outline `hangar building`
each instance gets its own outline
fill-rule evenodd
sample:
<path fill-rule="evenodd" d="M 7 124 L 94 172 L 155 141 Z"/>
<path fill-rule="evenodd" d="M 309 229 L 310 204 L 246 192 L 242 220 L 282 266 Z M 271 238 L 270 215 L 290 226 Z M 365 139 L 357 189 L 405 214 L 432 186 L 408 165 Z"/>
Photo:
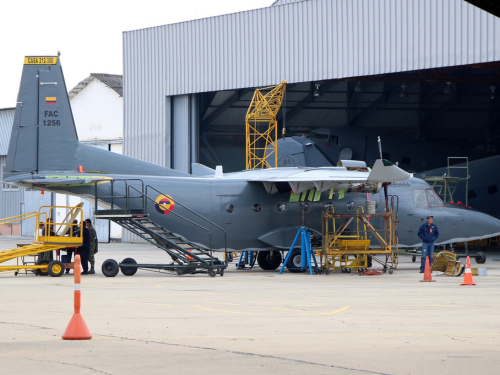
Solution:
<path fill-rule="evenodd" d="M 285 78 L 288 83 L 285 103 L 279 115 L 280 127 L 286 120 L 287 134 L 303 135 L 318 127 L 349 127 L 355 129 L 371 128 L 381 133 L 394 134 L 411 139 L 429 140 L 456 147 L 485 150 L 491 155 L 499 152 L 500 100 L 497 96 L 500 85 L 500 19 L 462 0 L 348 0 L 278 0 L 266 8 L 132 31 L 123 33 L 124 69 L 124 153 L 138 159 L 189 172 L 191 162 L 200 162 L 212 167 L 222 163 L 226 172 L 244 168 L 244 129 L 245 115 L 255 88 L 279 84 Z"/>

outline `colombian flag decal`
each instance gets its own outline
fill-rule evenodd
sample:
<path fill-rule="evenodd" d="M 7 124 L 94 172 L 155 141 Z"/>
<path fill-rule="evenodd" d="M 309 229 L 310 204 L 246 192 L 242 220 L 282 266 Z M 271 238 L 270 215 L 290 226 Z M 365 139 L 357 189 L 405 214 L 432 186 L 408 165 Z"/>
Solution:
<path fill-rule="evenodd" d="M 46 104 L 57 104 L 56 101 L 56 97 L 46 97 Z"/>

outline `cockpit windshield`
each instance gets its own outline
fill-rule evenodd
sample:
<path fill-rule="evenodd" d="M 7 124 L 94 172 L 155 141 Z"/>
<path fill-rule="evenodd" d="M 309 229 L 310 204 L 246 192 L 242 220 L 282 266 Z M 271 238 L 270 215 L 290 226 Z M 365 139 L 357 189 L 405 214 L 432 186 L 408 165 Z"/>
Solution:
<path fill-rule="evenodd" d="M 444 203 L 443 202 L 433 189 L 427 189 L 426 191 L 427 195 L 427 199 L 429 207 L 445 207 Z"/>
<path fill-rule="evenodd" d="M 414 189 L 414 200 L 416 208 L 423 208 L 430 207 L 428 208 L 439 207 L 445 207 L 443 202 L 433 189 Z"/>

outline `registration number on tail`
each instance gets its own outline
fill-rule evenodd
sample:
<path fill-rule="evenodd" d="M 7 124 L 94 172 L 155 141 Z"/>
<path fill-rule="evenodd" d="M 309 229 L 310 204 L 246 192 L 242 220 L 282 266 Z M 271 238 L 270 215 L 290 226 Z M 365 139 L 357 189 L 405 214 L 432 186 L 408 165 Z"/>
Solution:
<path fill-rule="evenodd" d="M 57 62 L 58 57 L 42 57 L 38 56 L 36 57 L 25 57 L 24 65 L 55 65 Z"/>

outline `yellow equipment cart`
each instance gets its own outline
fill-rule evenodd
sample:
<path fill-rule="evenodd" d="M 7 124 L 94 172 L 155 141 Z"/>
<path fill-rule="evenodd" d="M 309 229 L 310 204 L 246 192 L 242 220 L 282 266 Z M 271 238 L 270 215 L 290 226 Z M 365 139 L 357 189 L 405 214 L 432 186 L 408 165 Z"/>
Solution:
<path fill-rule="evenodd" d="M 385 272 L 392 274 L 393 270 L 397 268 L 398 260 L 398 242 L 396 229 L 397 223 L 395 214 L 392 208 L 388 212 L 375 214 L 366 214 L 360 206 L 355 214 L 335 214 L 333 207 L 329 207 L 322 215 L 323 231 L 322 249 L 315 251 L 320 260 L 321 268 L 326 274 L 339 269 L 344 273 L 355 271 L 361 272 L 369 268 L 370 259 L 381 264 Z M 377 258 L 376 255 L 385 255 L 385 260 Z M 354 222 L 356 226 L 355 231 L 353 227 Z"/>
<path fill-rule="evenodd" d="M 14 271 L 16 276 L 20 270 L 33 270 L 35 274 L 44 276 L 48 274 L 54 277 L 61 276 L 64 272 L 67 265 L 58 260 L 49 261 L 45 259 L 29 262 L 25 260 L 25 257 L 37 255 L 56 250 L 60 250 L 69 247 L 74 247 L 81 246 L 83 241 L 82 237 L 83 231 L 83 214 L 82 209 L 83 203 L 74 207 L 60 206 L 43 206 L 39 208 L 38 212 L 33 212 L 26 214 L 4 219 L 0 219 L 0 225 L 17 222 L 31 218 L 36 218 L 36 229 L 33 243 L 15 248 L 7 250 L 0 251 L 0 264 L 17 258 L 17 264 L 5 265 L 0 265 L 0 272 Z M 53 221 L 52 214 L 57 209 L 65 209 L 67 212 L 65 219 L 60 223 Z M 78 221 L 78 224 L 73 224 L 74 219 Z M 75 229 L 80 226 L 79 232 Z"/>

